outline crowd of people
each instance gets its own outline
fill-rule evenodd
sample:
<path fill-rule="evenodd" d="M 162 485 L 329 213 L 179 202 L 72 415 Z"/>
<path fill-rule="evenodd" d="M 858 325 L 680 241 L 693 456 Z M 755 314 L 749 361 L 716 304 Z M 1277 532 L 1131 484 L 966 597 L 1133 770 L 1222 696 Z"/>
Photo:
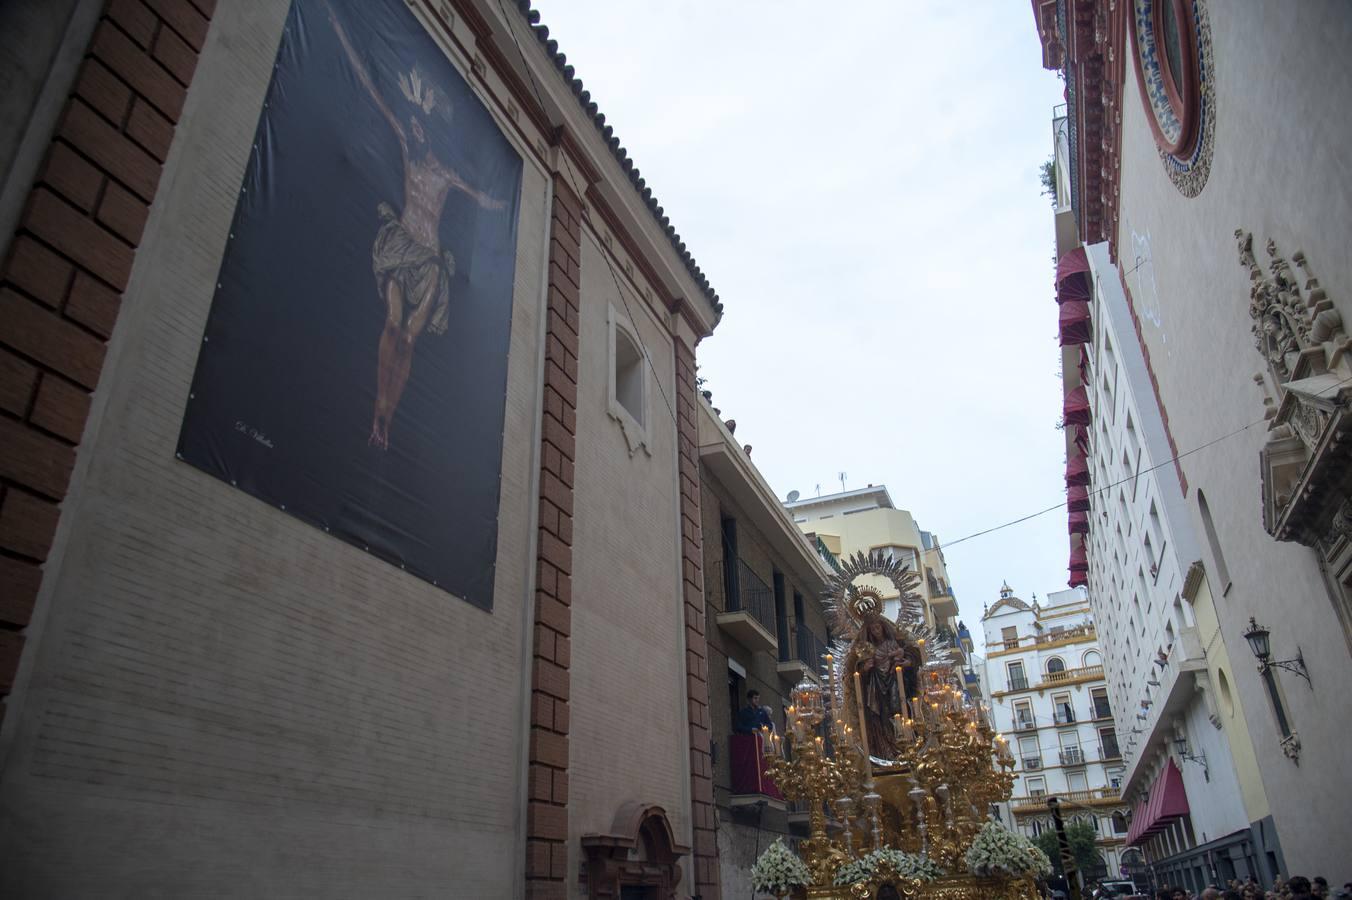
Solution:
<path fill-rule="evenodd" d="M 1304 876 L 1292 876 L 1286 879 L 1278 875 L 1272 889 L 1264 889 L 1252 876 L 1245 881 L 1231 880 L 1226 887 L 1210 886 L 1198 894 L 1180 887 L 1162 887 L 1154 892 L 1152 900 L 1352 900 L 1352 882 L 1347 882 L 1340 889 L 1332 890 L 1324 877 L 1317 876 L 1312 879 Z M 1095 889 L 1090 891 L 1089 896 L 1095 899 L 1124 896 Z"/>

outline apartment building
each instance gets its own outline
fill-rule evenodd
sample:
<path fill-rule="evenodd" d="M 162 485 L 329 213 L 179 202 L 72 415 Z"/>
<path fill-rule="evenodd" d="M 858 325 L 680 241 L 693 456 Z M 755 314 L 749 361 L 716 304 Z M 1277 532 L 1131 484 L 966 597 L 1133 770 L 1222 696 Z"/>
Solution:
<path fill-rule="evenodd" d="M 864 488 L 801 499 L 794 495 L 785 504 L 799 528 L 820 542 L 831 553 L 839 557 L 876 551 L 904 562 L 921 578 L 916 591 L 924 601 L 927 624 L 953 643 L 956 653 L 965 654 L 960 638 L 957 601 L 951 585 L 941 545 L 937 536 L 918 527 L 911 512 L 896 508 L 885 485 L 870 485 Z M 882 579 L 864 579 L 860 582 L 877 588 L 884 598 L 888 617 L 895 617 L 899 603 L 895 586 Z"/>
<path fill-rule="evenodd" d="M 1120 796 L 1125 770 L 1092 611 L 1082 588 L 1051 593 L 1044 604 L 1024 602 L 1006 583 L 996 602 L 985 609 L 982 620 L 986 650 L 984 682 L 988 689 L 993 727 L 1007 739 L 1017 762 L 1011 800 L 1000 810 L 1009 825 L 1032 838 L 1052 825 L 1046 799 L 1057 796 L 1067 821 L 1082 821 L 1094 826 L 1105 871 L 1117 872 L 1122 864 L 1127 832 L 1127 808 Z"/>
<path fill-rule="evenodd" d="M 701 401 L 698 416 L 702 529 L 704 540 L 704 579 L 710 694 L 709 729 L 721 883 L 725 896 L 748 896 L 752 890 L 750 873 L 759 852 L 775 839 L 806 836 L 807 810 L 787 802 L 766 776 L 758 735 L 738 733 L 738 716 L 752 690 L 758 691 L 760 704 L 769 707 L 775 727 L 783 731 L 789 691 L 804 678 L 820 682 L 830 634 L 822 604 L 831 559 L 800 531 L 745 451 L 707 401 Z"/>

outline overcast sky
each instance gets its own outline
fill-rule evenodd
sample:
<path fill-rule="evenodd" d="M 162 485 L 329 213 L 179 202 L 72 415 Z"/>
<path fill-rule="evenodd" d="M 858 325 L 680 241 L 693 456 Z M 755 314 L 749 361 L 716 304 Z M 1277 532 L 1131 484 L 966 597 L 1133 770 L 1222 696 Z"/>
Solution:
<path fill-rule="evenodd" d="M 699 350 L 700 374 L 778 495 L 839 491 L 842 470 L 849 489 L 886 483 L 895 502 L 946 543 L 1064 500 L 1057 318 L 1052 289 L 1054 244 L 1051 206 L 1040 193 L 1039 166 L 1052 152 L 1052 108 L 1062 101 L 1062 82 L 1044 69 L 1028 2 L 927 0 L 838 4 L 697 0 L 536 0 L 536 7 L 725 304 L 724 321 Z M 978 633 L 982 604 L 994 601 L 1004 578 L 1025 599 L 1066 588 L 1068 549 L 1065 512 L 1058 511 L 944 551 L 964 619 Z"/>

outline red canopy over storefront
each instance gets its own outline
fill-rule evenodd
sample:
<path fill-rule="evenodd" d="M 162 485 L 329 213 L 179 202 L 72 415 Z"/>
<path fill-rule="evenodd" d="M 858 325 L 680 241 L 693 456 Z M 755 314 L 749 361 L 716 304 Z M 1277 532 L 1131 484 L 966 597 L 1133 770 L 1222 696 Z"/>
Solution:
<path fill-rule="evenodd" d="M 1067 491 L 1068 501 L 1067 506 L 1069 511 L 1074 512 L 1087 512 L 1090 508 L 1088 488 L 1080 485 L 1073 485 L 1068 487 Z"/>
<path fill-rule="evenodd" d="M 1135 808 L 1126 840 L 1128 846 L 1136 845 L 1169 826 L 1174 820 L 1190 812 L 1181 773 L 1171 757 L 1153 784 L 1146 799 Z"/>
<path fill-rule="evenodd" d="M 1060 306 L 1059 321 L 1060 344 L 1064 346 L 1089 343 L 1092 339 L 1092 331 L 1090 323 L 1090 308 L 1086 301 L 1064 301 Z"/>
<path fill-rule="evenodd" d="M 1085 386 L 1079 386 L 1065 396 L 1063 405 L 1064 421 L 1067 425 L 1090 425 L 1091 417 L 1090 404 Z"/>

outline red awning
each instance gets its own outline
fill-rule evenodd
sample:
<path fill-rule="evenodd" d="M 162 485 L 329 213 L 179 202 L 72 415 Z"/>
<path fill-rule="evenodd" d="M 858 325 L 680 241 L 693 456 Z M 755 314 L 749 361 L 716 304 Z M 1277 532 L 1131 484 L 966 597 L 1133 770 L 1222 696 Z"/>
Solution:
<path fill-rule="evenodd" d="M 1070 534 L 1089 534 L 1089 520 L 1087 512 L 1069 512 L 1068 530 Z"/>
<path fill-rule="evenodd" d="M 1131 846 L 1140 843 L 1154 834 L 1166 828 L 1176 819 L 1190 812 L 1181 773 L 1171 757 L 1153 784 L 1145 801 L 1136 807 L 1125 844 Z"/>
<path fill-rule="evenodd" d="M 1072 512 L 1087 512 L 1090 508 L 1088 488 L 1080 485 L 1068 486 L 1067 492 L 1068 498 L 1068 510 Z"/>
<path fill-rule="evenodd" d="M 1089 457 L 1089 438 L 1088 425 L 1081 427 L 1076 427 L 1076 432 L 1074 440 L 1074 444 L 1082 456 Z"/>
<path fill-rule="evenodd" d="M 1067 460 L 1066 481 L 1068 485 L 1088 486 L 1090 482 L 1090 474 L 1086 460 L 1081 455 L 1073 455 Z"/>
<path fill-rule="evenodd" d="M 1072 570 L 1067 583 L 1069 587 L 1085 586 L 1088 582 L 1087 571 L 1081 570 Z"/>
<path fill-rule="evenodd" d="M 1072 548 L 1070 556 L 1070 564 L 1069 568 L 1073 571 L 1078 569 L 1087 571 L 1088 567 L 1087 552 L 1083 546 Z"/>
<path fill-rule="evenodd" d="M 1091 420 L 1090 405 L 1087 393 L 1084 385 L 1076 388 L 1065 396 L 1063 408 L 1064 420 L 1067 425 L 1089 425 Z"/>
<path fill-rule="evenodd" d="M 1060 304 L 1059 323 L 1060 344 L 1064 346 L 1089 343 L 1092 339 L 1089 304 L 1084 301 L 1067 301 Z"/>
<path fill-rule="evenodd" d="M 1063 303 L 1069 301 L 1082 301 L 1090 299 L 1088 264 L 1085 250 L 1081 247 L 1070 251 L 1063 255 L 1058 262 L 1056 275 L 1057 303 Z"/>

